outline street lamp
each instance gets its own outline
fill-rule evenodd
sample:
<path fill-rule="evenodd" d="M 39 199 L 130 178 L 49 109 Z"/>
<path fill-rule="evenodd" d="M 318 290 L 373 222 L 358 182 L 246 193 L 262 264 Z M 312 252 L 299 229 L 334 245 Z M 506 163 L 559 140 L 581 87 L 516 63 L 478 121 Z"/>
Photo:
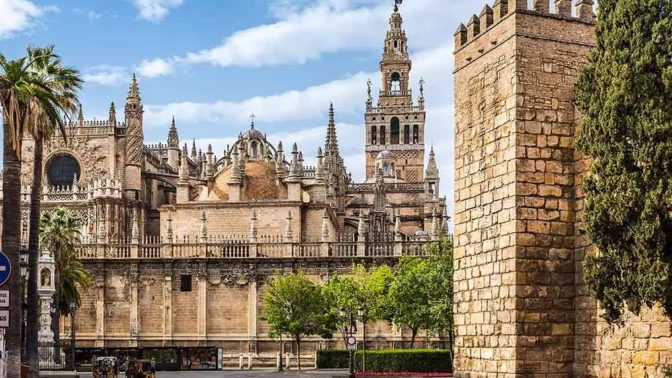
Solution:
<path fill-rule="evenodd" d="M 26 283 L 29 275 L 28 266 L 29 251 L 26 247 L 21 247 L 19 251 L 20 259 L 19 269 L 20 271 L 21 297 L 21 317 L 20 321 L 21 331 L 21 357 L 25 358 L 26 328 L 26 312 L 27 308 L 26 287 Z"/>
<path fill-rule="evenodd" d="M 362 321 L 363 325 L 363 331 L 362 352 L 362 372 L 366 371 L 365 366 L 365 362 L 366 340 L 366 321 L 365 312 L 363 308 L 364 307 L 359 307 L 358 312 L 358 316 L 361 321 Z"/>
<path fill-rule="evenodd" d="M 343 338 L 349 350 L 349 378 L 355 378 L 354 353 L 354 348 L 356 345 L 356 340 L 354 336 L 357 332 L 356 324 L 355 319 L 355 315 L 351 307 L 347 313 L 348 317 L 346 319 L 346 309 L 342 307 L 339 310 L 339 314 L 343 320 L 343 324 L 342 331 Z"/>
<path fill-rule="evenodd" d="M 76 371 L 75 347 L 75 340 L 76 342 L 75 333 L 75 329 L 76 325 L 75 320 L 75 316 L 77 308 L 77 304 L 74 299 L 70 301 L 69 306 L 71 318 L 71 349 L 72 367 L 73 371 Z"/>

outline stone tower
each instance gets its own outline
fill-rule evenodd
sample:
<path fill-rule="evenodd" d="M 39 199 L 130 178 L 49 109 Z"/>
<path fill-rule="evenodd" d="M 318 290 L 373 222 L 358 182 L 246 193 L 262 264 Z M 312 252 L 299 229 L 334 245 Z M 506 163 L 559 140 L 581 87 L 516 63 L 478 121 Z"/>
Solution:
<path fill-rule="evenodd" d="M 380 66 L 382 84 L 377 106 L 373 107 L 373 98 L 371 94 L 371 82 L 368 83 L 368 98 L 366 104 L 365 124 L 366 178 L 371 181 L 375 181 L 375 161 L 378 154 L 383 151 L 389 150 L 393 155 L 397 177 L 408 182 L 422 182 L 424 167 L 424 126 L 425 122 L 424 99 L 421 92 L 418 105 L 414 107 L 410 82 L 410 72 L 413 64 L 409 58 L 406 34 L 402 27 L 402 18 L 396 7 L 389 20 L 390 27 L 385 38 L 383 55 Z"/>
<path fill-rule="evenodd" d="M 555 0 L 553 13 L 548 0 L 535 0 L 533 9 L 527 9 L 527 0 L 497 0 L 492 8 L 487 5 L 465 25 L 460 25 L 455 34 L 455 270 L 456 377 L 563 377 L 592 376 L 583 369 L 595 359 L 581 354 L 583 350 L 594 349 L 596 310 L 587 316 L 593 327 L 580 325 L 577 297 L 587 295 L 581 288 L 582 243 L 576 229 L 582 206 L 579 183 L 586 165 L 572 146 L 578 120 L 572 101 L 573 86 L 594 42 L 594 13 L 592 0 L 578 0 L 573 15 L 571 0 Z"/>
<path fill-rule="evenodd" d="M 180 154 L 179 137 L 176 126 L 174 116 L 169 130 L 167 142 L 168 150 L 168 164 L 172 167 L 176 169 L 179 165 Z"/>
<path fill-rule="evenodd" d="M 136 77 L 134 73 L 130 86 L 125 107 L 126 131 L 126 153 L 125 176 L 125 183 L 126 197 L 131 200 L 137 200 L 141 199 L 142 182 L 141 175 L 143 167 L 143 145 L 144 141 L 143 128 L 143 110 Z"/>

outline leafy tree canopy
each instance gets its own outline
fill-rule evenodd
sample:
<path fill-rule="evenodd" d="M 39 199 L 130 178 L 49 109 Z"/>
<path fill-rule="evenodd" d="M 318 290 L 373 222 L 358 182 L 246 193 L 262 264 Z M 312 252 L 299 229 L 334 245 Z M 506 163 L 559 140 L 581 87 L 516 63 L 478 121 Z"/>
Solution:
<path fill-rule="evenodd" d="M 596 28 L 597 46 L 591 53 L 588 64 L 582 71 L 577 83 L 575 100 L 578 109 L 584 114 L 576 146 L 594 160 L 590 172 L 584 183 L 586 198 L 583 218 L 586 236 L 596 247 L 596 255 L 585 258 L 584 279 L 605 312 L 603 317 L 611 323 L 620 322 L 625 308 L 638 313 L 641 307 L 661 303 L 669 315 L 672 309 L 672 296 L 670 260 L 672 256 L 672 224 L 670 216 L 672 197 L 672 4 L 669 0 L 600 0 L 600 13 Z"/>

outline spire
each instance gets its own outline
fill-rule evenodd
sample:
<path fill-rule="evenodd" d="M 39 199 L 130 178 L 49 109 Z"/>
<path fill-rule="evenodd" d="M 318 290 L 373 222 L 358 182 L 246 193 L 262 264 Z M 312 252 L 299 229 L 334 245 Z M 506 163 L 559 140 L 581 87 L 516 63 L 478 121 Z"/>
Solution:
<path fill-rule="evenodd" d="M 282 143 L 281 140 L 278 144 L 278 146 L 276 154 L 276 174 L 279 179 L 283 179 L 285 176 L 284 154 Z"/>
<path fill-rule="evenodd" d="M 286 219 L 285 240 L 287 242 L 292 242 L 293 240 L 292 225 L 292 219 L 293 221 L 291 210 L 288 210 L 287 218 Z"/>
<path fill-rule="evenodd" d="M 257 243 L 257 229 L 256 222 L 257 218 L 256 209 L 253 209 L 252 216 L 251 215 L 250 234 L 250 243 Z"/>
<path fill-rule="evenodd" d="M 112 102 L 110 106 L 109 112 L 109 116 L 108 121 L 109 119 L 109 124 L 113 126 L 116 125 L 117 121 L 116 120 L 116 110 L 114 102 Z"/>
<path fill-rule="evenodd" d="M 255 128 L 255 123 L 254 123 L 256 116 L 252 113 L 250 116 L 251 121 L 251 125 L 250 126 L 251 130 L 254 130 Z"/>
<path fill-rule="evenodd" d="M 197 157 L 197 151 L 195 141 L 195 139 L 193 139 L 192 143 L 191 158 L 195 160 Z"/>
<path fill-rule="evenodd" d="M 425 177 L 429 179 L 434 179 L 439 178 L 439 171 L 436 162 L 435 158 L 435 154 L 432 146 L 430 149 L 429 159 L 428 164 L 426 171 Z"/>
<path fill-rule="evenodd" d="M 419 82 L 419 94 L 418 103 L 419 107 L 424 108 L 425 104 L 424 93 L 424 85 L 425 83 L 424 78 L 421 78 Z"/>
<path fill-rule="evenodd" d="M 289 174 L 290 178 L 294 178 L 295 179 L 300 177 L 299 161 L 298 154 L 298 148 L 296 143 L 294 143 L 292 149 L 292 161 L 290 166 L 290 170 Z"/>
<path fill-rule="evenodd" d="M 80 102 L 78 112 L 78 121 L 80 126 L 83 125 L 84 121 L 83 110 L 83 108 Z"/>
<path fill-rule="evenodd" d="M 129 87 L 129 91 L 127 97 L 127 103 L 139 104 L 141 100 L 140 96 L 139 91 L 137 80 L 135 73 L 134 73 Z"/>
<path fill-rule="evenodd" d="M 231 154 L 232 156 L 232 168 L 230 177 L 229 182 L 229 184 L 236 184 L 241 182 L 240 177 L 240 170 L 239 155 L 237 149 L 234 147 Z"/>
<path fill-rule="evenodd" d="M 331 103 L 329 110 L 329 118 L 327 134 L 325 144 L 325 155 L 329 157 L 330 156 L 338 156 L 338 144 L 336 128 L 334 110 L 333 103 Z"/>
<path fill-rule="evenodd" d="M 205 171 L 207 180 L 208 179 L 212 179 L 214 176 L 214 161 L 213 152 L 211 144 L 209 144 L 208 147 L 206 155 L 206 167 Z"/>
<path fill-rule="evenodd" d="M 168 148 L 172 148 L 177 149 L 179 148 L 179 136 L 176 127 L 175 119 L 173 115 L 171 126 L 169 130 L 168 137 Z"/>

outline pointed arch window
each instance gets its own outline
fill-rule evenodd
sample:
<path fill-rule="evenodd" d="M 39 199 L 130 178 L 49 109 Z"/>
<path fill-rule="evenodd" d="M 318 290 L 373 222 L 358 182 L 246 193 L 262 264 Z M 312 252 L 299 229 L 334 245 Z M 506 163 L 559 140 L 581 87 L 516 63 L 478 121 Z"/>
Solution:
<path fill-rule="evenodd" d="M 419 142 L 419 130 L 418 125 L 413 125 L 413 144 L 418 144 Z"/>
<path fill-rule="evenodd" d="M 392 94 L 400 94 L 401 90 L 400 74 L 397 72 L 393 72 L 390 77 L 390 92 L 392 92 Z"/>
<path fill-rule="evenodd" d="M 376 126 L 372 126 L 371 129 L 371 143 L 372 145 L 376 145 L 377 141 L 377 128 Z"/>
<path fill-rule="evenodd" d="M 258 159 L 258 145 L 256 141 L 252 141 L 251 146 L 252 153 L 252 157 L 256 159 L 257 157 Z"/>
<path fill-rule="evenodd" d="M 409 144 L 410 142 L 410 129 L 409 125 L 405 125 L 404 128 L 404 144 Z"/>
<path fill-rule="evenodd" d="M 380 126 L 380 143 L 381 145 L 385 145 L 386 143 L 386 130 L 385 126 Z"/>
<path fill-rule="evenodd" d="M 390 144 L 399 144 L 400 128 L 400 122 L 398 117 L 394 117 L 391 119 L 390 126 Z"/>

